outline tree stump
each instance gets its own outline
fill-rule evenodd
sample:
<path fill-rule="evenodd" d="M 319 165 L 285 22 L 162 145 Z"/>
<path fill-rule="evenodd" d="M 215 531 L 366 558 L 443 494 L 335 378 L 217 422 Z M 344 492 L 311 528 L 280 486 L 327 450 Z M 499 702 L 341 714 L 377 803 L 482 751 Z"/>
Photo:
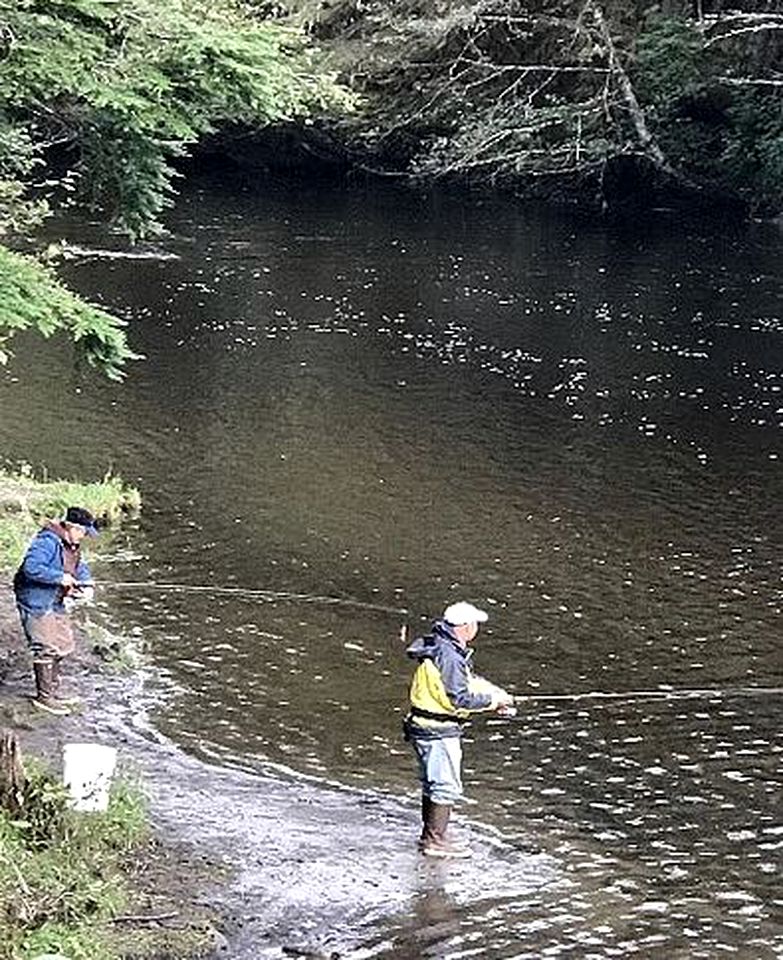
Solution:
<path fill-rule="evenodd" d="M 21 813 L 26 779 L 20 748 L 16 734 L 6 729 L 0 735 L 0 806 L 15 816 Z"/>

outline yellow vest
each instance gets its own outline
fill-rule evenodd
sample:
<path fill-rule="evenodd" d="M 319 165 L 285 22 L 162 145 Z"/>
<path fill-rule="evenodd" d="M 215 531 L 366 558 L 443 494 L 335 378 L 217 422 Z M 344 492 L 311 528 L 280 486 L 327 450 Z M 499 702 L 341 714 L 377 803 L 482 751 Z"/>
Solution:
<path fill-rule="evenodd" d="M 472 713 L 481 712 L 455 708 L 448 696 L 443 683 L 440 672 L 431 658 L 424 658 L 420 662 L 413 676 L 410 689 L 410 702 L 413 709 L 412 716 L 417 726 L 436 728 L 466 722 Z M 470 669 L 466 665 L 466 670 L 469 692 L 478 694 L 485 693 L 494 694 L 498 688 L 486 680 L 471 673 Z M 424 716 L 416 711 L 423 711 L 437 716 Z M 492 709 L 489 705 L 484 710 Z"/>

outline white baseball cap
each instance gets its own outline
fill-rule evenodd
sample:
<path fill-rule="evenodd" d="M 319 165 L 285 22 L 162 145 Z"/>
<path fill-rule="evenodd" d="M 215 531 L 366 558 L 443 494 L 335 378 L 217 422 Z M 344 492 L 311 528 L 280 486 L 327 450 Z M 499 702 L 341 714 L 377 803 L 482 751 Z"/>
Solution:
<path fill-rule="evenodd" d="M 482 623 L 488 621 L 488 614 L 484 611 L 465 601 L 460 601 L 447 607 L 443 615 L 443 619 L 453 626 L 463 625 L 473 623 Z"/>

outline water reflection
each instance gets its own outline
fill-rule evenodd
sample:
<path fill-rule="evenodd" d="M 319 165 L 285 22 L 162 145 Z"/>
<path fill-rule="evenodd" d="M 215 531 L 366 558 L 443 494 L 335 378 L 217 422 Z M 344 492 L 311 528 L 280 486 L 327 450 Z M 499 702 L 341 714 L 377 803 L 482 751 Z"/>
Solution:
<path fill-rule="evenodd" d="M 479 666 L 520 693 L 712 687 L 725 692 L 691 701 L 530 702 L 516 722 L 481 722 L 466 743 L 466 780 L 474 817 L 504 833 L 516 855 L 491 866 L 495 887 L 478 895 L 448 873 L 441 888 L 427 875 L 410 921 L 389 929 L 366 950 L 395 957 L 713 957 L 723 952 L 763 960 L 782 944 L 776 910 L 780 857 L 781 738 L 776 697 L 734 697 L 736 687 L 780 685 L 783 360 L 779 239 L 758 230 L 739 237 L 657 223 L 642 232 L 436 197 L 427 205 L 394 192 L 356 190 L 329 196 L 281 190 L 263 196 L 213 187 L 182 202 L 164 249 L 178 259 L 89 261 L 72 267 L 75 282 L 134 318 L 134 346 L 149 356 L 123 387 L 81 379 L 57 344 L 41 348 L 42 363 L 0 383 L 0 437 L 6 456 L 45 461 L 54 474 L 114 469 L 142 486 L 146 510 L 130 541 L 138 557 L 104 565 L 105 577 L 159 586 L 105 591 L 108 614 L 142 630 L 156 664 L 177 690 L 155 713 L 154 722 L 190 750 L 228 764 L 295 771 L 398 794 L 415 791 L 411 759 L 398 734 L 408 672 L 398 637 L 403 619 L 414 629 L 461 595 L 487 606 L 493 615 L 478 644 Z M 59 443 L 59 411 L 67 406 L 74 431 L 95 441 L 79 450 Z M 541 847 L 560 867 L 538 882 L 526 850 Z M 346 606 L 272 597 L 274 593 L 351 599 Z M 159 588 L 172 580 L 205 588 L 189 594 Z M 228 596 L 220 587 L 266 590 L 267 596 Z M 82 224 L 82 241 L 94 248 L 107 241 Z"/>

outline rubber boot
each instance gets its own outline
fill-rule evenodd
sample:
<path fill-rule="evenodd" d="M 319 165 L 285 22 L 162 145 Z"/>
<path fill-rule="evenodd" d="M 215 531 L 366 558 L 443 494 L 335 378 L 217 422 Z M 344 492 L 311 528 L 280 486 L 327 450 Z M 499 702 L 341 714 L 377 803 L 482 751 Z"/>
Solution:
<path fill-rule="evenodd" d="M 36 696 L 32 701 L 35 706 L 54 715 L 64 716 L 70 712 L 68 706 L 57 700 L 54 694 L 53 661 L 45 658 L 45 660 L 34 660 L 33 665 L 36 687 Z"/>
<path fill-rule="evenodd" d="M 428 824 L 431 817 L 432 800 L 427 796 L 422 794 L 421 807 L 422 831 L 418 843 L 419 849 L 422 850 L 427 840 L 428 834 Z"/>
<path fill-rule="evenodd" d="M 429 801 L 421 845 L 421 851 L 426 856 L 441 858 L 467 858 L 471 856 L 469 848 L 465 845 L 451 841 L 447 835 L 447 830 L 451 812 L 451 805 L 440 804 Z"/>
<path fill-rule="evenodd" d="M 80 698 L 76 696 L 63 696 L 61 689 L 61 658 L 57 658 L 52 661 L 52 696 L 58 703 L 68 708 L 77 706 L 82 702 Z"/>
<path fill-rule="evenodd" d="M 427 795 L 422 795 L 421 807 L 422 827 L 422 832 L 418 842 L 419 849 L 423 849 L 428 836 L 427 831 L 427 825 L 431 815 L 432 801 Z M 467 850 L 470 848 L 469 841 L 456 837 L 448 830 L 445 837 L 451 845 Z"/>
<path fill-rule="evenodd" d="M 432 802 L 428 796 L 422 795 L 421 802 L 421 811 L 422 829 L 418 844 L 421 850 L 427 838 L 427 826 Z"/>

